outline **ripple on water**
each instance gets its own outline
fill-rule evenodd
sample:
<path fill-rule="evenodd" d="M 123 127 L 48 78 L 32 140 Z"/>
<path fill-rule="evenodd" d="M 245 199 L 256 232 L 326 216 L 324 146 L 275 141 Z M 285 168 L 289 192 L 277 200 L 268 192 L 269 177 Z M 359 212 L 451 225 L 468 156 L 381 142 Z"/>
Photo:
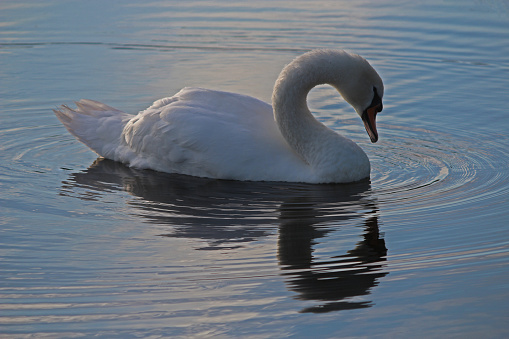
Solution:
<path fill-rule="evenodd" d="M 507 192 L 507 174 L 499 170 L 507 165 L 507 155 L 505 149 L 507 137 L 499 136 L 498 140 L 487 140 L 486 136 L 477 139 L 478 136 L 454 136 L 444 133 L 398 126 L 383 126 L 386 137 L 383 142 L 383 147 L 373 149 L 374 153 L 371 158 L 373 166 L 372 182 L 379 201 L 390 202 L 394 212 L 401 212 L 401 207 L 412 211 L 431 212 L 438 210 L 454 210 L 458 212 L 457 208 L 471 208 L 473 203 L 499 196 Z M 484 140 L 481 145 L 478 140 Z"/>
<path fill-rule="evenodd" d="M 374 169 L 372 176 L 373 191 L 389 225 L 397 231 L 413 232 L 415 236 L 406 239 L 406 251 L 392 255 L 388 271 L 422 270 L 426 268 L 474 270 L 481 266 L 490 267 L 500 267 L 501 261 L 509 251 L 509 243 L 502 242 L 506 221 L 503 216 L 507 207 L 507 202 L 500 198 L 508 195 L 508 186 L 509 178 L 505 169 L 508 165 L 507 149 L 508 137 L 500 135 L 491 137 L 472 134 L 465 136 L 463 132 L 455 131 L 454 136 L 447 133 L 397 126 L 383 126 L 386 137 L 381 148 L 373 148 L 372 162 Z M 490 225 L 490 233 L 483 227 L 487 209 L 499 218 L 490 217 L 499 225 Z M 428 242 L 435 245 L 427 248 Z"/>
<path fill-rule="evenodd" d="M 147 321 L 155 311 L 172 326 L 189 325 L 201 312 L 195 309 L 197 301 L 212 314 L 221 314 L 223 307 L 215 298 L 221 295 L 225 303 L 232 302 L 235 295 L 256 292 L 261 298 L 242 304 L 248 308 L 239 317 L 250 317 L 250 307 L 275 304 L 282 301 L 259 290 L 283 277 L 288 290 L 305 303 L 299 311 L 313 313 L 372 307 L 371 290 L 391 272 L 403 272 L 433 268 L 472 266 L 472 260 L 487 262 L 508 251 L 508 244 L 500 243 L 496 234 L 487 235 L 478 243 L 470 236 L 441 247 L 430 249 L 415 246 L 404 252 L 391 254 L 380 228 L 415 232 L 420 225 L 411 221 L 430 214 L 440 215 L 452 210 L 469 213 L 488 204 L 495 198 L 507 193 L 507 175 L 497 169 L 506 165 L 505 139 L 497 143 L 487 140 L 481 145 L 475 139 L 421 129 L 381 124 L 385 137 L 377 146 L 363 144 L 371 158 L 373 170 L 371 181 L 347 185 L 317 185 L 270 183 L 247 183 L 213 180 L 130 169 L 113 161 L 97 160 L 90 168 L 67 175 L 60 189 L 60 198 L 74 197 L 90 203 L 107 203 L 152 227 L 159 238 L 192 240 L 195 251 L 221 251 L 227 255 L 213 260 L 206 256 L 196 262 L 196 254 L 187 253 L 188 259 L 172 263 L 148 262 L 139 257 L 125 266 L 106 261 L 92 269 L 75 269 L 54 258 L 44 264 L 66 274 L 42 272 L 38 275 L 28 271 L 20 276 L 19 288 L 1 291 L 16 301 L 15 310 L 34 310 L 31 315 L 6 317 L 2 320 L 9 324 L 43 323 L 63 328 L 72 323 L 105 321 Z M 4 151 L 12 156 L 11 169 L 3 172 L 14 182 L 21 180 L 20 172 L 48 174 L 55 166 L 80 168 L 84 154 L 93 158 L 92 154 L 63 131 L 52 130 L 55 126 L 42 126 L 49 130 L 36 140 L 28 138 L 31 129 L 2 130 L 2 140 L 15 135 L 11 143 L 4 144 Z M 150 260 L 165 259 L 165 250 L 155 248 Z M 83 213 L 102 214 L 105 207 L 101 205 Z M 103 253 L 93 254 L 87 249 L 88 256 L 100 263 Z M 170 298 L 167 293 L 168 288 L 179 290 L 179 294 Z M 100 241 L 120 241 L 113 234 Z M 84 254 L 75 248 L 70 257 Z M 444 233 L 434 232 L 427 237 L 440 237 Z M 265 313 L 265 317 L 277 316 L 277 311 Z M 42 309 L 52 311 L 43 315 L 35 314 Z M 272 243 L 276 246 L 264 247 L 258 243 Z M 90 302 L 101 296 L 102 303 Z M 500 205 L 491 211 L 501 211 L 504 207 Z M 52 283 L 41 282 L 51 277 Z M 416 242 L 424 240 L 422 233 Z M 212 300 L 203 303 L 204 296 Z M 115 298 L 121 292 L 122 300 Z"/>

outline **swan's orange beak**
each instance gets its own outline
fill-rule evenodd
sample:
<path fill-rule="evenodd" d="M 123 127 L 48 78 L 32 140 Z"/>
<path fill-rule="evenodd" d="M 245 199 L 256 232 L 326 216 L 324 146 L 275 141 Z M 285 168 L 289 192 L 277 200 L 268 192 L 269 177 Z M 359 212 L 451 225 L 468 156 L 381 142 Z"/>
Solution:
<path fill-rule="evenodd" d="M 372 143 L 376 143 L 378 139 L 378 135 L 376 127 L 376 117 L 377 113 L 382 111 L 383 107 L 382 103 L 380 102 L 372 106 L 367 108 L 363 113 L 361 118 L 362 118 L 365 128 L 370 138 Z"/>

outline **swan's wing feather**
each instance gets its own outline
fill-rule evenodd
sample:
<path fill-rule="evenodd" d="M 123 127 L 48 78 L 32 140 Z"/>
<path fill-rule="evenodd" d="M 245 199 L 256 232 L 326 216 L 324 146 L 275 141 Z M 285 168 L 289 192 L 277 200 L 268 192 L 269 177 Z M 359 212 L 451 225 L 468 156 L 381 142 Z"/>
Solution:
<path fill-rule="evenodd" d="M 278 166 L 302 166 L 302 161 L 289 147 L 281 135 L 274 121 L 272 108 L 269 104 L 251 97 L 232 93 L 193 88 L 185 88 L 174 96 L 156 101 L 153 105 L 132 119 L 124 129 L 124 141 L 134 153 L 128 161 L 133 166 L 200 176 L 247 180 L 263 180 L 263 172 L 270 171 L 273 175 Z M 281 180 L 284 180 L 284 169 L 280 168 Z"/>
<path fill-rule="evenodd" d="M 92 100 L 82 99 L 75 103 L 77 108 L 73 109 L 65 105 L 63 105 L 57 109 L 53 110 L 57 117 L 71 134 L 98 154 L 102 156 L 111 158 L 120 145 L 120 139 L 125 123 L 133 116 L 102 103 Z"/>

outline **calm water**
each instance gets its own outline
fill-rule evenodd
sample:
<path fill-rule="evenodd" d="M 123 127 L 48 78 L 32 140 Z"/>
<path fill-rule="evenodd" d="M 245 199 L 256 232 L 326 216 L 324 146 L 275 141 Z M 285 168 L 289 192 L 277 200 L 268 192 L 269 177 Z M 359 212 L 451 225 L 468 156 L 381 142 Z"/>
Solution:
<path fill-rule="evenodd" d="M 509 337 L 509 132 L 509 5 L 507 1 L 369 1 L 170 1 L 150 2 L 118 1 L 0 1 L 0 337 L 22 337 L 240 337 L 428 337 L 499 338 Z M 281 68 L 298 54 L 318 47 L 350 49 L 368 58 L 385 80 L 384 111 L 378 116 L 380 141 L 371 145 L 360 120 L 332 89 L 325 86 L 315 89 L 308 99 L 318 119 L 359 143 L 368 152 L 373 168 L 371 181 L 352 185 L 318 185 L 228 182 L 133 170 L 113 162 L 101 160 L 66 132 L 50 109 L 83 98 L 95 99 L 129 112 L 137 112 L 156 100 L 191 85 L 244 93 L 269 101 L 274 82 Z"/>

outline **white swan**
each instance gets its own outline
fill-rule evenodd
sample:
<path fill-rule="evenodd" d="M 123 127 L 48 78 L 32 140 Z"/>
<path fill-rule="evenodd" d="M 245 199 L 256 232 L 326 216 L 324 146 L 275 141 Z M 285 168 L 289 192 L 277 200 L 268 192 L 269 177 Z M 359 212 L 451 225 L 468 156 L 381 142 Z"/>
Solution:
<path fill-rule="evenodd" d="M 313 117 L 306 104 L 306 96 L 315 85 L 329 84 L 336 88 L 361 117 L 372 142 L 376 142 L 378 138 L 375 122 L 376 114 L 382 110 L 383 84 L 381 78 L 365 59 L 357 55 L 335 50 L 315 50 L 298 57 L 283 69 L 275 84 L 272 100 L 273 106 L 251 97 L 232 93 L 195 88 L 185 88 L 172 97 L 160 99 L 137 115 L 131 115 L 95 101 L 83 100 L 76 102 L 77 109 L 72 109 L 64 105 L 54 112 L 70 133 L 101 156 L 139 168 L 211 178 L 259 181 L 280 181 L 318 183 L 340 183 L 357 181 L 369 177 L 370 165 L 368 157 L 358 145 L 328 128 Z"/>

